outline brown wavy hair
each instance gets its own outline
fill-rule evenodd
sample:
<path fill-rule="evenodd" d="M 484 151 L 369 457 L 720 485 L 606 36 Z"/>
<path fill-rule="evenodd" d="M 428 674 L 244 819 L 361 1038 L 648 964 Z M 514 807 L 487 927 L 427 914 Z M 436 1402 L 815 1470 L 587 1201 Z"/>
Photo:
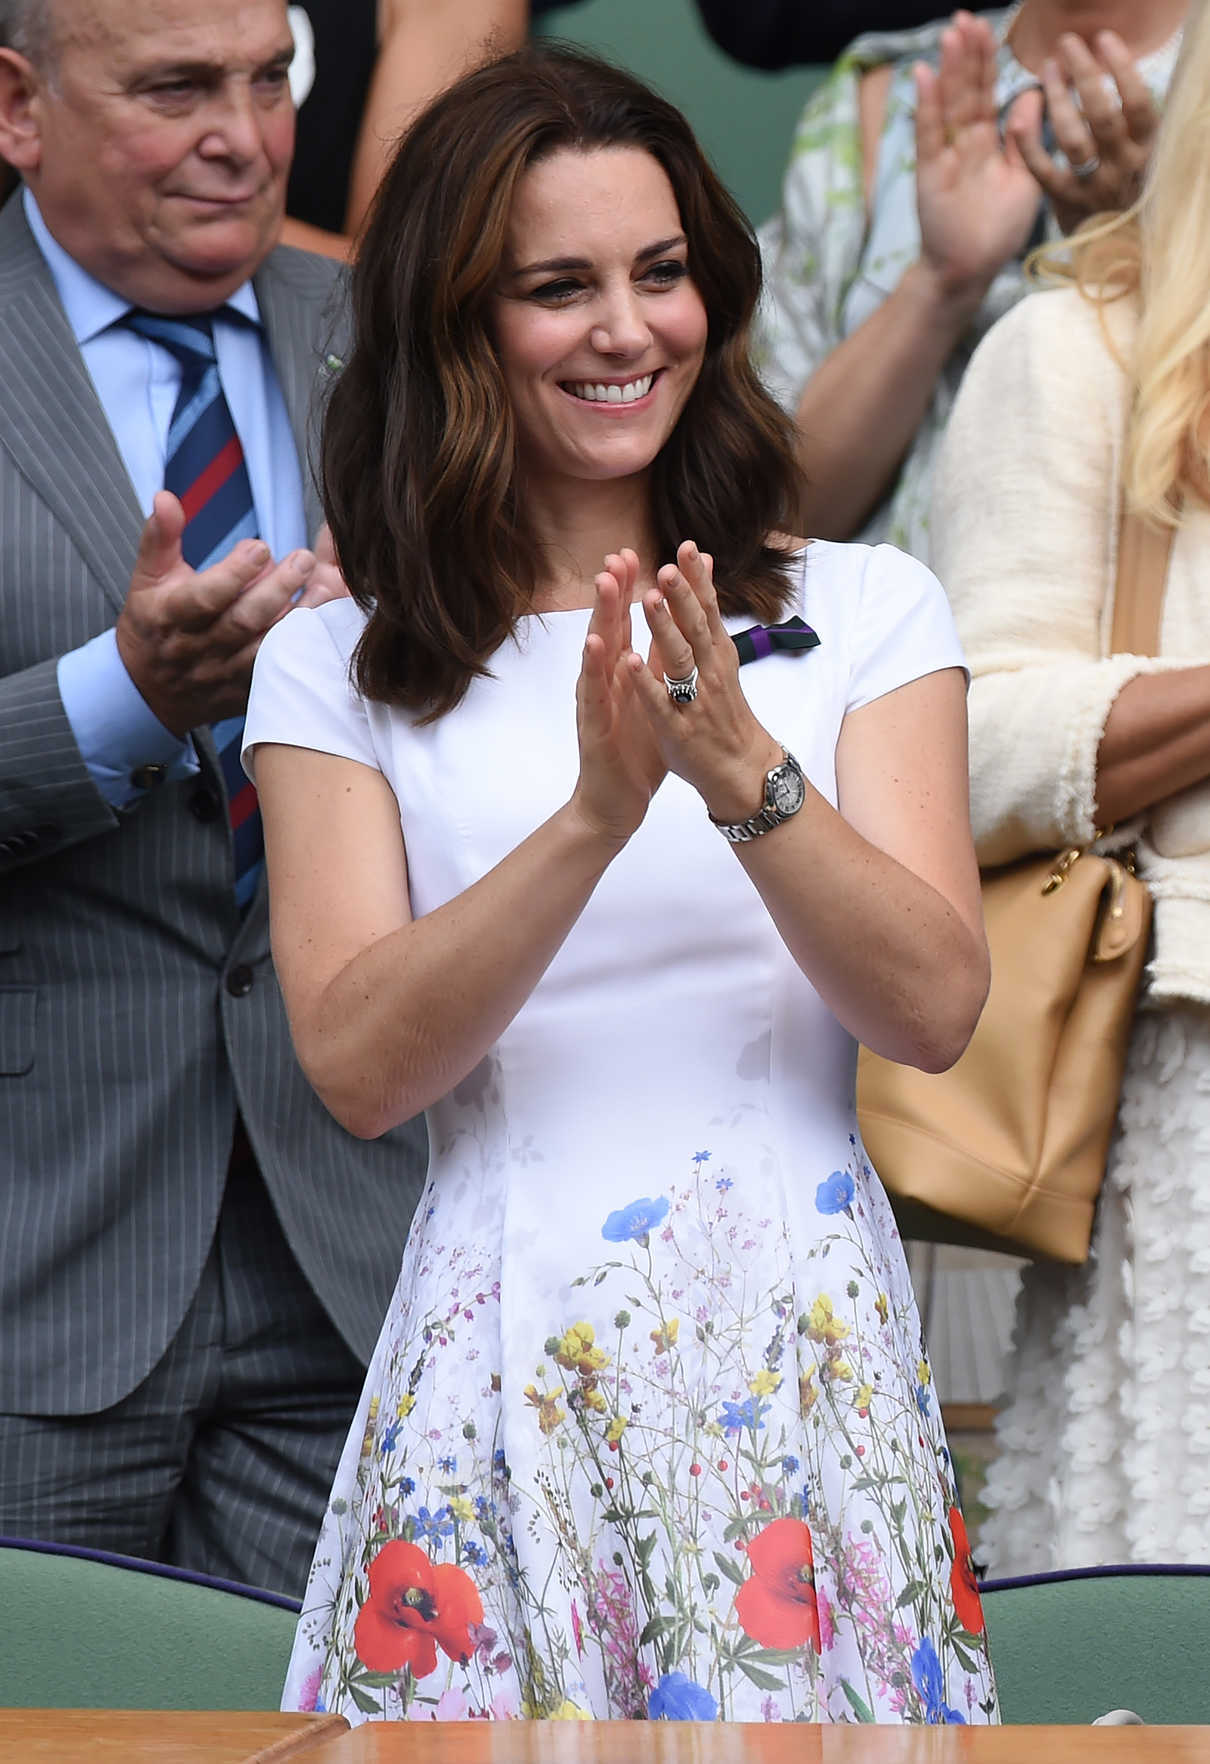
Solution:
<path fill-rule="evenodd" d="M 680 112 L 620 69 L 560 45 L 529 46 L 463 77 L 424 112 L 403 138 L 376 197 L 352 274 L 354 349 L 330 396 L 323 430 L 322 481 L 327 515 L 350 592 L 370 616 L 353 665 L 363 695 L 433 718 L 454 707 L 531 604 L 539 557 L 518 502 L 514 423 L 489 323 L 515 190 L 529 167 L 560 149 L 641 148 L 651 153 L 670 179 L 688 243 L 689 268 L 708 315 L 706 354 L 699 378 L 652 472 L 653 518 L 660 554 L 668 559 L 689 535 L 713 553 L 722 610 L 776 620 L 788 595 L 788 558 L 769 535 L 797 532 L 800 490 L 791 423 L 763 389 L 749 361 L 749 330 L 760 287 L 759 251 L 750 225 L 711 169 Z"/>

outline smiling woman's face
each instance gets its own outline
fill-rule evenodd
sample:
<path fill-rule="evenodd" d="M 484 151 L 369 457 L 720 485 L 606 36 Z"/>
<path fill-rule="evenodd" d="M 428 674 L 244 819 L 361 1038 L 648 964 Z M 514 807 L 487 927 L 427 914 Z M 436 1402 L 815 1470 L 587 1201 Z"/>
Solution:
<path fill-rule="evenodd" d="M 560 150 L 531 168 L 520 182 L 510 218 L 506 256 L 493 306 L 493 336 L 515 419 L 522 469 L 547 479 L 611 480 L 645 473 L 671 434 L 702 367 L 708 328 L 706 309 L 689 273 L 687 244 L 672 187 L 660 163 L 641 148 L 620 147 L 588 151 Z"/>

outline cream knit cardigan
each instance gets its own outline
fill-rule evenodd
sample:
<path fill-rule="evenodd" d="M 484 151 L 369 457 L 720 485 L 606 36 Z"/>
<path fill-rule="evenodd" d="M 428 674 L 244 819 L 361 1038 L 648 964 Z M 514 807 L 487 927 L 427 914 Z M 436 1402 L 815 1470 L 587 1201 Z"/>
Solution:
<path fill-rule="evenodd" d="M 1093 838 L 1096 753 L 1106 718 L 1117 692 L 1134 675 L 1210 661 L 1210 512 L 1199 506 L 1188 511 L 1171 552 L 1158 657 L 1104 656 L 1110 633 L 1116 560 L 1118 488 L 1129 383 L 1105 339 L 1108 329 L 1123 360 L 1130 360 L 1133 320 L 1131 303 L 1117 300 L 1101 315 L 1073 288 L 1032 293 L 994 326 L 971 360 L 947 431 L 934 484 L 932 563 L 949 594 L 973 678 L 970 699 L 973 828 L 981 862 L 1000 863 L 1030 852 L 1086 844 Z M 1154 954 L 1147 976 L 1147 1001 L 1210 1000 L 1210 781 L 1170 797 L 1117 837 L 1139 831 L 1139 867 L 1155 897 Z"/>

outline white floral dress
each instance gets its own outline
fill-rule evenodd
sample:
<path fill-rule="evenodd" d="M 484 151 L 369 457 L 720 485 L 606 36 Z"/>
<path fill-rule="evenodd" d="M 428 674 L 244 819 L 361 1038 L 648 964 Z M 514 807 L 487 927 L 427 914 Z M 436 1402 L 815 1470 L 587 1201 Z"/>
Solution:
<path fill-rule="evenodd" d="M 855 1047 L 789 957 L 752 885 L 689 787 L 669 777 L 520 1014 L 486 1059 L 429 1116 L 431 1171 L 319 1539 L 284 1702 L 366 1718 L 527 1717 L 939 1722 L 997 1719 L 979 1603 L 911 1288 L 889 1206 L 855 1136 Z M 245 739 L 299 742 L 378 766 L 398 795 L 415 914 L 435 909 L 488 870 L 568 797 L 576 776 L 574 692 L 587 614 L 530 617 L 455 712 L 427 726 L 355 695 L 347 674 L 362 615 L 342 602 L 292 615 L 268 636 L 259 656 Z M 817 649 L 765 655 L 740 672 L 755 711 L 834 801 L 836 738 L 846 711 L 960 657 L 943 594 L 927 570 L 891 550 L 813 544 L 803 556 L 798 607 L 822 639 Z"/>

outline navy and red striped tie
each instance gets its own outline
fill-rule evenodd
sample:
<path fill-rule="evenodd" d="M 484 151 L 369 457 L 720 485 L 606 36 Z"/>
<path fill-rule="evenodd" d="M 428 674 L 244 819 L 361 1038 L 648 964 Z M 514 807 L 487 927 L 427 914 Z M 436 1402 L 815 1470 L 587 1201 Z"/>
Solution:
<path fill-rule="evenodd" d="M 181 365 L 181 384 L 169 429 L 163 486 L 181 500 L 186 516 L 181 548 L 186 562 L 199 572 L 220 559 L 241 539 L 257 536 L 257 522 L 244 455 L 218 375 L 211 314 L 164 316 L 135 309 L 123 321 L 132 330 L 167 349 Z M 234 851 L 235 892 L 241 912 L 247 909 L 256 888 L 263 859 L 263 832 L 254 788 L 239 763 L 244 723 L 242 715 L 212 725 L 227 792 Z"/>

